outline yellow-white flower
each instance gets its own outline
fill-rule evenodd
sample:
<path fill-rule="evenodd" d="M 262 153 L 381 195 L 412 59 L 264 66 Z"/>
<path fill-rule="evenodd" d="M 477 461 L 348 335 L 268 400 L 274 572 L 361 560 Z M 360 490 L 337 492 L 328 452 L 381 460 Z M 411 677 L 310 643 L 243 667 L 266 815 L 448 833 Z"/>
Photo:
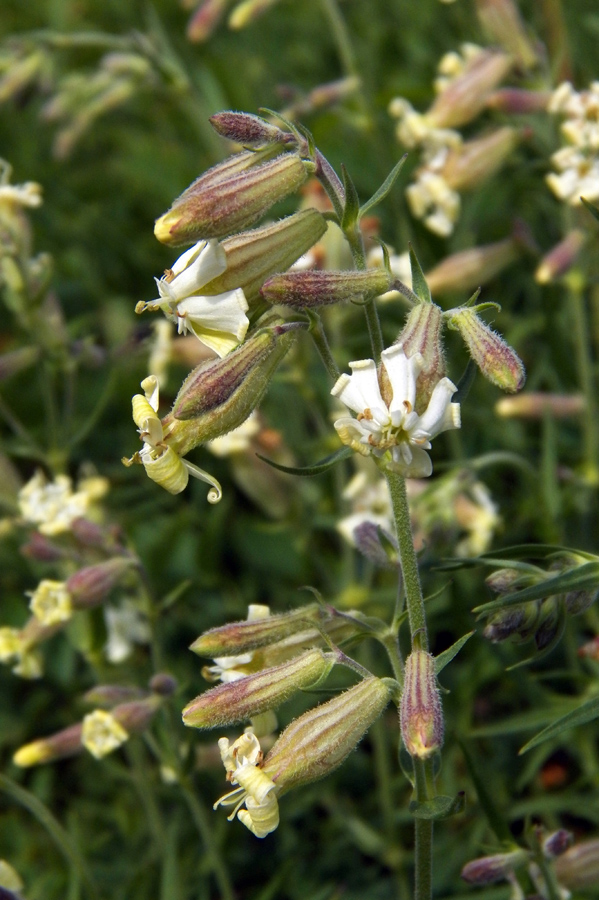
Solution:
<path fill-rule="evenodd" d="M 213 807 L 234 805 L 233 811 L 228 818 L 230 822 L 237 814 L 240 821 L 257 837 L 262 838 L 276 829 L 279 823 L 279 814 L 275 783 L 259 768 L 262 761 L 262 753 L 259 741 L 251 731 L 245 733 L 231 745 L 227 738 L 219 739 L 218 744 L 222 761 L 227 773 L 227 779 L 237 788 L 220 798 Z M 245 804 L 246 809 L 240 808 Z"/>
<path fill-rule="evenodd" d="M 414 182 L 407 187 L 405 192 L 411 212 L 416 218 L 421 219 L 426 227 L 431 231 L 441 237 L 448 237 L 453 232 L 455 224 L 460 214 L 461 200 L 459 194 L 449 186 L 442 174 L 436 169 L 440 168 L 438 159 L 433 159 L 430 164 L 419 171 Z M 439 154 L 445 156 L 444 150 Z"/>
<path fill-rule="evenodd" d="M 203 287 L 226 270 L 226 254 L 217 240 L 199 242 L 183 253 L 162 278 L 156 280 L 160 298 L 153 301 L 138 304 L 136 311 L 161 309 L 170 320 L 178 324 L 178 332 L 183 334 L 190 330 L 200 341 L 223 357 L 244 339 L 249 323 L 246 313 L 248 306 L 243 290 L 239 288 L 212 296 L 199 293 Z"/>
<path fill-rule="evenodd" d="M 561 149 L 552 155 L 551 160 L 557 172 L 549 173 L 546 177 L 546 181 L 552 191 L 558 199 L 566 202 L 570 205 L 582 205 L 581 196 L 590 201 L 599 199 L 599 156 L 594 152 L 590 152 L 575 146 L 569 146 Z"/>
<path fill-rule="evenodd" d="M 68 621 L 72 617 L 73 609 L 71 596 L 64 582 L 43 579 L 34 592 L 29 592 L 31 611 L 42 625 L 49 626 Z"/>
<path fill-rule="evenodd" d="M 4 626 L 0 630 L 0 663 L 8 664 L 13 663 L 13 673 L 27 679 L 35 679 L 41 677 L 42 671 L 42 664 L 39 655 L 31 648 L 29 643 L 24 638 L 21 630 Z"/>
<path fill-rule="evenodd" d="M 129 739 L 129 734 L 110 712 L 103 710 L 95 710 L 84 717 L 82 725 L 81 743 L 95 758 L 99 759 L 115 750 Z"/>
<path fill-rule="evenodd" d="M 42 534 L 53 536 L 68 531 L 74 520 L 85 515 L 89 505 L 90 498 L 86 491 L 73 492 L 71 478 L 59 474 L 54 481 L 48 482 L 42 471 L 38 469 L 35 474 L 19 492 L 18 501 L 21 514 L 25 521 L 36 525 Z"/>
<path fill-rule="evenodd" d="M 212 666 L 206 666 L 203 670 L 204 677 L 212 681 L 219 680 L 226 683 L 236 681 L 244 677 L 255 669 L 250 666 L 255 654 L 254 650 L 234 656 L 215 657 Z M 270 608 L 266 605 L 250 604 L 246 621 L 254 621 L 270 617 Z"/>
<path fill-rule="evenodd" d="M 388 405 L 382 398 L 376 365 L 373 360 L 362 360 L 350 363 L 352 374 L 342 374 L 330 392 L 357 414 L 356 418 L 345 416 L 335 421 L 335 427 L 342 441 L 364 456 L 371 454 L 383 460 L 390 470 L 407 477 L 426 477 L 432 473 L 432 463 L 426 451 L 431 447 L 430 440 L 442 431 L 460 427 L 460 405 L 450 401 L 457 388 L 446 376 L 435 385 L 426 410 L 420 414 L 415 411 L 416 383 L 423 366 L 423 357 L 418 353 L 408 358 L 401 345 L 395 345 L 380 354 L 391 387 L 392 397 Z"/>

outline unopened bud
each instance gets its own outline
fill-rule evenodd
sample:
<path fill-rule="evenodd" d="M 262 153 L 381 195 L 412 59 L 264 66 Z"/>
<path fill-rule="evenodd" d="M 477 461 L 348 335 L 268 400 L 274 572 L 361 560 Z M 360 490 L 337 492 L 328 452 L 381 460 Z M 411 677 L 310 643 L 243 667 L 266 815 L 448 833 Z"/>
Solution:
<path fill-rule="evenodd" d="M 97 685 L 86 692 L 83 696 L 83 700 L 88 704 L 95 707 L 100 707 L 104 709 L 110 709 L 122 703 L 143 699 L 145 693 L 140 689 L 136 687 L 126 686 L 115 684 L 108 684 L 106 685 Z"/>
<path fill-rule="evenodd" d="M 220 242 L 226 257 L 226 269 L 222 274 L 203 286 L 202 293 L 208 295 L 219 294 L 241 286 L 249 304 L 259 298 L 262 285 L 269 276 L 276 272 L 283 272 L 320 240 L 327 229 L 326 219 L 315 209 L 309 208 L 265 226 L 235 235 Z"/>
<path fill-rule="evenodd" d="M 587 236 L 582 230 L 574 229 L 547 254 L 542 259 L 535 273 L 535 280 L 540 284 L 547 284 L 557 280 L 572 268 L 576 261 L 581 250 L 586 242 Z"/>
<path fill-rule="evenodd" d="M 484 885 L 503 880 L 517 868 L 525 864 L 530 859 L 530 853 L 524 850 L 517 850 L 510 853 L 498 854 L 480 858 L 467 863 L 462 869 L 461 876 L 468 884 Z"/>
<path fill-rule="evenodd" d="M 492 42 L 500 45 L 512 58 L 518 67 L 526 70 L 534 67 L 538 61 L 537 55 L 527 35 L 526 30 L 518 9 L 512 0 L 476 0 L 478 17 L 483 28 Z"/>
<path fill-rule="evenodd" d="M 264 760 L 262 770 L 275 784 L 279 795 L 296 786 L 324 777 L 336 769 L 356 746 L 367 730 L 382 713 L 397 688 L 397 684 L 393 680 L 368 677 L 358 684 L 335 697 L 331 700 L 305 713 L 289 725 L 280 736 Z"/>
<path fill-rule="evenodd" d="M 472 139 L 449 151 L 444 165 L 440 172 L 448 187 L 457 192 L 473 189 L 481 184 L 499 170 L 518 143 L 520 135 L 516 129 L 507 126 L 495 130 L 479 138 Z"/>
<path fill-rule="evenodd" d="M 483 633 L 486 638 L 494 643 L 499 643 L 517 634 L 523 641 L 532 636 L 538 623 L 540 606 L 538 602 L 532 602 L 514 606 L 501 610 L 490 617 Z"/>
<path fill-rule="evenodd" d="M 517 88 L 502 88 L 489 95 L 485 107 L 509 114 L 528 114 L 546 111 L 553 93 L 549 91 L 539 91 Z"/>
<path fill-rule="evenodd" d="M 201 635 L 190 646 L 191 650 L 201 656 L 212 658 L 237 655 L 270 645 L 305 630 L 309 622 L 319 622 L 326 615 L 319 605 L 314 603 L 288 613 L 250 619 L 213 628 Z"/>
<path fill-rule="evenodd" d="M 234 30 L 238 30 L 244 28 L 261 15 L 269 8 L 279 2 L 279 0 L 242 0 L 234 9 L 231 14 L 228 21 L 229 27 Z"/>
<path fill-rule="evenodd" d="M 512 65 L 512 61 L 508 55 L 499 51 L 483 50 L 470 60 L 461 74 L 452 80 L 445 90 L 438 96 L 426 115 L 427 122 L 435 128 L 457 128 L 473 120 L 484 108 L 489 93 L 496 88 L 508 73 Z"/>
<path fill-rule="evenodd" d="M 298 323 L 285 323 L 262 328 L 238 348 L 222 359 L 210 360 L 197 367 L 185 380 L 175 400 L 172 412 L 162 420 L 163 429 L 174 452 L 183 456 L 194 447 L 239 427 L 259 403 L 275 370 L 287 352 L 297 335 Z"/>
<path fill-rule="evenodd" d="M 440 694 L 437 682 L 434 659 L 431 654 L 423 650 L 413 650 L 405 662 L 404 683 L 400 707 L 400 726 L 403 743 L 410 755 L 423 759 L 428 758 L 440 749 L 443 743 L 444 725 Z"/>
<path fill-rule="evenodd" d="M 125 574 L 131 570 L 136 564 L 135 559 L 124 557 L 116 557 L 104 562 L 81 569 L 68 579 L 65 586 L 71 597 L 74 609 L 80 609 L 89 608 L 99 604 L 106 598 L 111 589 L 119 583 Z"/>
<path fill-rule="evenodd" d="M 554 864 L 556 877 L 559 883 L 569 890 L 574 891 L 596 888 L 599 884 L 599 839 L 592 839 L 574 845 L 556 859 Z"/>
<path fill-rule="evenodd" d="M 112 710 L 112 714 L 117 722 L 126 730 L 128 734 L 139 733 L 146 730 L 155 714 L 160 707 L 161 703 L 161 697 L 157 692 L 141 700 L 120 704 Z"/>
<path fill-rule="evenodd" d="M 484 376 L 494 384 L 509 392 L 516 392 L 523 386 L 525 379 L 525 372 L 523 364 L 515 352 L 502 338 L 481 320 L 472 308 L 464 307 L 452 310 L 447 315 L 449 327 L 460 332 L 474 361 Z"/>
<path fill-rule="evenodd" d="M 543 853 L 548 858 L 553 859 L 562 855 L 573 843 L 573 834 L 565 829 L 559 829 L 546 837 L 543 843 Z"/>
<path fill-rule="evenodd" d="M 566 593 L 564 596 L 564 605 L 567 613 L 571 615 L 579 615 L 586 611 L 597 599 L 599 595 L 599 591 L 581 590 L 575 590 Z"/>
<path fill-rule="evenodd" d="M 27 558 L 43 562 L 55 562 L 65 556 L 65 550 L 61 547 L 53 542 L 47 537 L 39 532 L 35 531 L 30 534 L 28 541 L 19 548 L 21 554 Z"/>
<path fill-rule="evenodd" d="M 364 521 L 354 528 L 352 536 L 356 547 L 372 564 L 380 568 L 397 570 L 400 564 L 397 545 L 395 539 L 374 522 Z"/>
<path fill-rule="evenodd" d="M 266 281 L 261 290 L 262 295 L 269 303 L 301 308 L 312 308 L 348 300 L 367 300 L 386 292 L 391 288 L 394 278 L 382 268 L 373 268 L 362 272 L 352 271 L 337 272 L 314 270 L 284 273 L 275 275 Z"/>
<path fill-rule="evenodd" d="M 186 32 L 187 38 L 192 42 L 197 43 L 205 41 L 213 32 L 222 19 L 226 10 L 231 4 L 232 0 L 202 0 L 202 1 L 188 22 Z"/>
<path fill-rule="evenodd" d="M 210 117 L 209 121 L 216 132 L 224 138 L 247 147 L 258 148 L 271 144 L 292 144 L 296 142 L 296 138 L 290 133 L 284 131 L 260 117 L 248 113 L 229 111 L 223 111 Z"/>
<path fill-rule="evenodd" d="M 286 153 L 271 160 L 234 173 L 215 175 L 213 170 L 198 178 L 173 204 L 169 211 L 157 220 L 154 231 L 156 237 L 163 243 L 171 245 L 186 244 L 209 238 L 222 238 L 248 227 L 260 218 L 277 202 L 299 188 L 307 178 L 308 171 L 307 166 L 298 155 Z"/>
<path fill-rule="evenodd" d="M 20 767 L 28 767 L 58 760 L 77 754 L 82 750 L 81 739 L 82 725 L 79 723 L 58 732 L 52 736 L 34 741 L 21 747 L 13 756 L 13 762 Z"/>
<path fill-rule="evenodd" d="M 489 281 L 517 258 L 519 253 L 517 242 L 511 237 L 498 242 L 473 248 L 450 255 L 426 274 L 426 279 L 432 294 L 461 293 L 473 290 Z"/>
<path fill-rule="evenodd" d="M 551 596 L 542 602 L 539 615 L 539 622 L 535 631 L 534 638 L 537 650 L 541 651 L 547 648 L 557 636 L 560 626 L 561 601 L 559 597 Z"/>
<path fill-rule="evenodd" d="M 148 684 L 150 691 L 162 697 L 168 697 L 173 695 L 177 688 L 177 681 L 173 676 L 167 673 L 158 673 L 151 678 Z"/>
<path fill-rule="evenodd" d="M 523 576 L 520 570 L 508 568 L 501 568 L 493 572 L 485 579 L 485 583 L 490 589 L 496 593 L 506 593 L 528 585 L 535 582 L 528 576 Z"/>
<path fill-rule="evenodd" d="M 442 337 L 442 311 L 435 303 L 417 303 L 411 310 L 404 326 L 395 343 L 403 347 L 405 354 L 409 358 L 419 353 L 425 361 L 417 380 L 416 401 L 416 410 L 425 410 L 435 387 L 446 374 L 446 367 Z M 390 385 L 385 368 L 381 366 L 380 375 L 384 400 L 389 395 Z"/>
<path fill-rule="evenodd" d="M 251 674 L 231 682 L 218 685 L 199 696 L 189 703 L 183 711 L 183 723 L 198 728 L 210 728 L 227 725 L 246 720 L 277 707 L 288 700 L 297 691 L 308 687 L 323 677 L 332 666 L 321 650 L 310 650 L 286 663 Z"/>
<path fill-rule="evenodd" d="M 495 411 L 499 416 L 507 418 L 541 419 L 548 414 L 553 418 L 562 419 L 580 415 L 585 409 L 585 400 L 583 395 L 562 395 L 539 392 L 521 393 L 516 397 L 503 397 L 495 404 Z"/>

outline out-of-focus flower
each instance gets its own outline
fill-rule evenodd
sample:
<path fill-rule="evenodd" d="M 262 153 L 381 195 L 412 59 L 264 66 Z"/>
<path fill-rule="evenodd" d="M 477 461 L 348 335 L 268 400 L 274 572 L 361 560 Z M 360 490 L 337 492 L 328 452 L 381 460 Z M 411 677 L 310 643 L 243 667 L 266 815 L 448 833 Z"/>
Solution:
<path fill-rule="evenodd" d="M 352 375 L 343 374 L 330 392 L 357 414 L 356 418 L 345 416 L 335 421 L 335 427 L 343 443 L 363 455 L 373 454 L 391 470 L 407 477 L 426 477 L 432 473 L 432 463 L 426 451 L 431 447 L 430 440 L 443 431 L 460 427 L 460 406 L 450 400 L 457 389 L 448 378 L 442 378 L 435 386 L 426 409 L 420 414 L 414 409 L 418 377 L 423 367 L 423 359 L 420 353 L 407 358 L 401 345 L 395 345 L 382 352 L 381 356 L 388 378 L 392 394 L 388 401 L 383 400 L 375 362 L 369 359 L 350 363 Z"/>
<path fill-rule="evenodd" d="M 105 710 L 95 710 L 85 716 L 82 723 L 81 740 L 82 745 L 98 760 L 116 749 L 128 740 L 129 734 L 112 713 Z"/>
<path fill-rule="evenodd" d="M 129 657 L 133 650 L 134 644 L 146 644 L 150 642 L 151 634 L 148 622 L 133 601 L 125 599 L 120 602 L 119 607 L 107 605 L 104 610 L 104 614 L 107 631 L 107 641 L 104 649 L 108 661 L 115 664 L 122 662 Z"/>
<path fill-rule="evenodd" d="M 355 530 L 366 521 L 379 526 L 388 532 L 393 532 L 393 520 L 391 503 L 387 483 L 377 470 L 370 470 L 361 469 L 351 480 L 343 491 L 343 499 L 350 503 L 352 512 L 338 522 L 337 529 L 349 543 L 356 546 Z"/>
<path fill-rule="evenodd" d="M 64 582 L 55 581 L 44 579 L 39 584 L 35 591 L 30 592 L 30 609 L 42 625 L 49 626 L 68 621 L 72 617 L 73 608 L 71 596 Z"/>
<path fill-rule="evenodd" d="M 568 146 L 559 150 L 551 156 L 552 163 L 557 172 L 549 173 L 546 177 L 546 181 L 552 191 L 558 199 L 566 202 L 570 205 L 577 206 L 582 205 L 581 196 L 590 201 L 599 199 L 599 159 L 595 152 L 591 153 L 575 146 Z"/>
<path fill-rule="evenodd" d="M 249 325 L 246 313 L 248 306 L 243 290 L 239 288 L 212 296 L 206 296 L 199 293 L 204 285 L 223 273 L 227 266 L 225 252 L 216 240 L 199 242 L 181 255 L 170 270 L 160 279 L 156 279 L 160 299 L 137 305 L 136 312 L 161 309 L 170 320 L 178 324 L 178 332 L 183 335 L 189 330 L 201 341 L 221 356 L 225 355 L 242 341 Z"/>
<path fill-rule="evenodd" d="M 14 868 L 4 859 L 0 859 L 0 888 L 11 894 L 7 894 L 6 900 L 20 900 L 20 894 L 18 894 L 24 887 L 22 880 Z"/>
<path fill-rule="evenodd" d="M 86 514 L 90 501 L 90 496 L 85 490 L 73 492 L 71 479 L 67 476 L 59 475 L 52 481 L 48 481 L 41 470 L 37 470 L 35 474 L 19 492 L 18 501 L 21 514 L 25 522 L 36 525 L 42 534 L 53 536 L 70 530 L 74 520 Z"/>
<path fill-rule="evenodd" d="M 412 288 L 412 279 L 409 253 L 407 251 L 401 254 L 389 253 L 389 267 L 392 274 L 405 284 L 408 288 Z M 377 245 L 368 252 L 367 263 L 368 267 L 379 267 L 384 265 L 384 255 L 381 245 Z M 385 301 L 397 297 L 397 291 L 391 290 L 378 297 L 378 302 Z"/>
<path fill-rule="evenodd" d="M 5 626 L 0 628 L 0 663 L 7 664 L 14 663 L 12 671 L 16 674 L 28 679 L 34 679 L 40 677 L 42 673 L 42 665 L 38 655 L 28 648 L 23 638 L 22 630 Z"/>
<path fill-rule="evenodd" d="M 5 183 L 0 183 L 0 206 L 10 208 L 19 207 L 27 207 L 32 208 L 39 207 L 42 203 L 42 188 L 40 184 L 33 182 L 27 182 L 21 185 L 12 185 Z"/>
<path fill-rule="evenodd" d="M 261 428 L 260 420 L 258 414 L 254 411 L 242 425 L 227 434 L 217 438 L 210 442 L 207 446 L 208 450 L 218 457 L 226 457 L 239 453 L 243 453 L 249 450 L 251 440 L 260 432 Z"/>
<path fill-rule="evenodd" d="M 508 418 L 541 419 L 544 415 L 549 414 L 554 418 L 561 419 L 581 415 L 585 409 L 585 399 L 582 394 L 564 395 L 540 392 L 526 392 L 512 397 L 504 397 L 495 403 L 495 411 L 498 416 Z"/>
<path fill-rule="evenodd" d="M 563 117 L 561 132 L 566 145 L 552 155 L 551 160 L 556 172 L 549 173 L 546 177 L 547 183 L 557 198 L 571 205 L 581 205 L 581 196 L 590 201 L 599 199 L 599 82 L 593 82 L 586 91 L 576 92 L 570 83 L 565 82 L 556 89 L 548 105 L 548 111 Z"/>

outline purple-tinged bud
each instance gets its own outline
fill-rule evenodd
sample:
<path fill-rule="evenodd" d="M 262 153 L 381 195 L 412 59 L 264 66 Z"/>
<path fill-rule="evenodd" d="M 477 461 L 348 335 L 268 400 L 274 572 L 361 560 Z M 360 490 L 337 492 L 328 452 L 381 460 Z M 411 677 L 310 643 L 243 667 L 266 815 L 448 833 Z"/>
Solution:
<path fill-rule="evenodd" d="M 422 412 L 427 406 L 436 385 L 446 375 L 446 365 L 442 337 L 442 311 L 435 303 L 419 303 L 411 309 L 404 327 L 394 343 L 402 346 L 405 354 L 409 358 L 419 353 L 423 356 L 424 364 L 417 381 L 415 409 Z M 384 366 L 381 366 L 380 375 L 382 395 L 385 402 L 392 397 L 391 386 Z"/>
<path fill-rule="evenodd" d="M 541 604 L 539 615 L 539 621 L 534 636 L 535 643 L 538 651 L 542 651 L 551 644 L 558 634 L 560 626 L 560 616 L 561 598 L 554 596 L 550 596 L 544 600 Z"/>
<path fill-rule="evenodd" d="M 149 680 L 148 686 L 151 692 L 162 697 L 169 697 L 173 695 L 177 688 L 177 681 L 173 676 L 167 673 L 158 673 Z"/>
<path fill-rule="evenodd" d="M 83 696 L 83 700 L 89 705 L 106 709 L 110 709 L 122 703 L 143 699 L 146 695 L 140 688 L 115 684 L 109 684 L 107 685 L 97 685 L 86 692 Z"/>
<path fill-rule="evenodd" d="M 539 63 L 537 54 L 527 35 L 525 27 L 519 12 L 512 0 L 476 0 L 477 14 L 483 29 L 487 34 L 492 43 L 497 43 L 508 53 L 518 67 L 525 70 L 533 68 Z"/>
<path fill-rule="evenodd" d="M 71 531 L 74 537 L 79 543 L 89 547 L 102 547 L 107 541 L 107 536 L 110 542 L 110 536 L 102 526 L 83 517 L 77 517 L 71 524 Z"/>
<path fill-rule="evenodd" d="M 211 658 L 237 655 L 270 645 L 305 630 L 310 623 L 323 621 L 326 614 L 318 604 L 314 603 L 291 612 L 236 622 L 210 629 L 195 640 L 189 648 L 200 656 Z"/>
<path fill-rule="evenodd" d="M 356 746 L 367 730 L 381 714 L 397 689 L 397 684 L 393 680 L 370 677 L 323 704 L 310 710 L 291 723 L 282 733 L 264 760 L 262 770 L 275 784 L 279 795 L 296 786 L 324 777 L 336 769 Z"/>
<path fill-rule="evenodd" d="M 489 95 L 486 102 L 487 108 L 512 115 L 516 114 L 528 114 L 546 111 L 553 92 L 547 91 L 539 91 L 517 88 L 502 88 Z"/>
<path fill-rule="evenodd" d="M 82 726 L 80 722 L 46 738 L 40 739 L 25 745 L 15 752 L 13 762 L 20 767 L 28 767 L 54 761 L 75 755 L 82 750 L 81 738 Z"/>
<path fill-rule="evenodd" d="M 200 177 L 175 201 L 170 209 L 156 221 L 154 232 L 158 240 L 169 245 L 186 244 L 209 238 L 222 238 L 248 227 L 264 215 L 274 204 L 299 188 L 308 177 L 308 165 L 299 156 L 292 153 L 285 153 L 272 160 L 256 165 L 242 171 L 215 177 L 213 170 Z"/>
<path fill-rule="evenodd" d="M 307 688 L 324 677 L 333 665 L 332 660 L 326 658 L 322 651 L 315 649 L 296 657 L 290 661 L 212 688 L 191 701 L 184 709 L 182 714 L 184 724 L 195 728 L 212 728 L 245 721 L 268 710 L 275 709 L 299 690 Z"/>
<path fill-rule="evenodd" d="M 536 601 L 525 604 L 514 606 L 501 610 L 490 617 L 483 633 L 486 638 L 494 643 L 499 643 L 515 635 L 519 636 L 522 640 L 526 640 L 533 634 L 538 622 L 540 606 Z"/>
<path fill-rule="evenodd" d="M 444 725 L 440 693 L 435 672 L 435 661 L 431 654 L 423 650 L 413 650 L 406 660 L 404 674 L 404 683 L 400 706 L 400 725 L 403 744 L 410 755 L 422 759 L 427 759 L 441 748 L 444 735 Z"/>
<path fill-rule="evenodd" d="M 462 869 L 461 876 L 468 884 L 484 885 L 503 880 L 516 869 L 527 863 L 530 858 L 531 854 L 524 850 L 515 850 L 510 853 L 498 854 L 480 858 L 467 863 Z"/>
<path fill-rule="evenodd" d="M 475 188 L 498 171 L 517 145 L 521 134 L 515 129 L 507 126 L 495 130 L 481 137 L 470 140 L 449 151 L 444 165 L 440 172 L 446 183 L 453 190 L 459 192 Z"/>
<path fill-rule="evenodd" d="M 501 568 L 490 574 L 485 580 L 485 584 L 495 593 L 506 593 L 513 590 L 534 583 L 528 575 L 523 578 L 522 572 L 516 569 L 506 568 Z"/>
<path fill-rule="evenodd" d="M 137 563 L 135 559 L 124 557 L 115 557 L 115 558 L 81 569 L 68 579 L 65 586 L 70 595 L 74 609 L 83 609 L 95 606 L 104 601 L 108 594 Z"/>
<path fill-rule="evenodd" d="M 353 529 L 353 538 L 356 548 L 374 565 L 380 568 L 396 570 L 400 567 L 397 544 L 394 538 L 378 525 L 370 521 L 364 521 Z M 381 539 L 381 532 L 385 540 L 384 545 Z"/>
<path fill-rule="evenodd" d="M 177 454 L 184 456 L 194 447 L 239 427 L 248 417 L 261 400 L 276 369 L 295 339 L 301 323 L 282 323 L 262 328 L 239 347 L 222 359 L 210 360 L 194 369 L 184 382 L 175 400 L 172 411 L 162 421 L 165 439 Z"/>
<path fill-rule="evenodd" d="M 116 706 L 112 711 L 114 718 L 126 731 L 129 734 L 142 732 L 146 730 L 155 714 L 160 707 L 161 703 L 161 697 L 156 694 L 152 694 L 151 696 L 138 701 L 133 701 Z"/>
<path fill-rule="evenodd" d="M 47 537 L 39 532 L 35 531 L 31 533 L 28 541 L 20 547 L 20 553 L 27 558 L 43 562 L 55 562 L 60 559 L 64 558 L 67 553 L 63 548 L 54 543 Z"/>
<path fill-rule="evenodd" d="M 579 615 L 586 611 L 596 601 L 599 596 L 599 591 L 579 590 L 575 590 L 566 593 L 563 598 L 566 612 L 571 615 Z"/>
<path fill-rule="evenodd" d="M 455 78 L 437 98 L 426 114 L 427 123 L 437 128 L 457 128 L 473 120 L 484 108 L 489 93 L 497 87 L 507 74 L 512 66 L 512 61 L 508 55 L 500 51 L 484 50 L 471 59 L 461 74 Z"/>
<path fill-rule="evenodd" d="M 262 297 L 271 303 L 299 308 L 312 308 L 332 304 L 346 300 L 367 300 L 389 291 L 393 282 L 393 277 L 382 268 L 374 268 L 363 271 L 342 271 L 338 272 L 314 270 L 291 272 L 275 275 L 267 280 L 261 290 Z"/>
<path fill-rule="evenodd" d="M 315 209 L 309 208 L 271 224 L 227 238 L 220 244 L 226 255 L 226 269 L 222 274 L 203 286 L 202 293 L 208 295 L 218 294 L 241 287 L 249 304 L 260 298 L 260 289 L 267 278 L 276 272 L 284 271 L 319 241 L 327 229 L 326 219 Z"/>
<path fill-rule="evenodd" d="M 554 282 L 570 270 L 577 260 L 579 254 L 587 240 L 587 236 L 582 230 L 574 229 L 547 254 L 542 259 L 535 273 L 535 280 L 540 284 L 546 284 Z"/>
<path fill-rule="evenodd" d="M 523 386 L 525 379 L 525 372 L 523 364 L 513 349 L 495 332 L 481 320 L 472 308 L 466 307 L 452 310 L 447 313 L 448 324 L 451 329 L 459 331 L 474 361 L 484 376 L 494 384 L 509 392 L 516 392 Z"/>
<path fill-rule="evenodd" d="M 585 411 L 585 400 L 583 395 L 563 395 L 538 392 L 529 393 L 523 393 L 516 397 L 506 397 L 499 400 L 495 406 L 495 411 L 499 416 L 507 418 L 518 418 L 538 420 L 543 418 L 546 414 L 550 414 L 553 418 L 560 419 L 578 416 Z"/>
<path fill-rule="evenodd" d="M 426 274 L 426 279 L 432 294 L 463 293 L 474 290 L 481 285 L 489 281 L 518 258 L 519 252 L 518 243 L 511 237 L 498 242 L 473 248 L 450 255 Z"/>
<path fill-rule="evenodd" d="M 546 837 L 543 843 L 543 853 L 548 859 L 553 859 L 562 855 L 573 843 L 573 834 L 565 829 L 559 829 Z"/>
<path fill-rule="evenodd" d="M 198 7 L 190 19 L 187 25 L 186 32 L 187 38 L 193 43 L 199 43 L 204 41 L 211 35 L 222 19 L 227 9 L 231 4 L 233 0 L 203 0 Z"/>
<path fill-rule="evenodd" d="M 283 130 L 262 118 L 248 113 L 229 111 L 223 111 L 210 117 L 209 121 L 216 132 L 222 137 L 247 147 L 258 148 L 271 144 L 293 144 L 297 142 L 294 135 Z"/>
<path fill-rule="evenodd" d="M 599 883 L 599 839 L 592 839 L 580 843 L 573 846 L 555 860 L 554 869 L 558 882 L 569 890 L 574 891 L 596 888 Z"/>

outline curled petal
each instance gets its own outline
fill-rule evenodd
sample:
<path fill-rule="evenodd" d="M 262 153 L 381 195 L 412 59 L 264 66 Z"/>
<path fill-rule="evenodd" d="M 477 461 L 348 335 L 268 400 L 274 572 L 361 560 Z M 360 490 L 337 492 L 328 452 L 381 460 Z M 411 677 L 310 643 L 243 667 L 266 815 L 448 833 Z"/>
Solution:
<path fill-rule="evenodd" d="M 171 447 L 166 447 L 165 451 L 155 458 L 150 454 L 141 454 L 141 460 L 150 479 L 154 481 L 172 494 L 180 493 L 187 486 L 189 475 L 187 462 L 181 459 Z"/>
<path fill-rule="evenodd" d="M 181 459 L 180 461 L 189 474 L 198 479 L 212 486 L 207 496 L 208 501 L 213 504 L 218 503 L 222 498 L 222 488 L 218 480 L 202 469 L 185 459 Z M 185 483 L 187 485 L 187 478 Z"/>
<path fill-rule="evenodd" d="M 246 799 L 246 810 L 241 809 L 238 813 L 239 820 L 258 838 L 262 838 L 276 829 L 279 823 L 279 812 L 278 803 L 275 793 L 270 793 L 262 803 L 256 803 L 249 795 Z"/>

